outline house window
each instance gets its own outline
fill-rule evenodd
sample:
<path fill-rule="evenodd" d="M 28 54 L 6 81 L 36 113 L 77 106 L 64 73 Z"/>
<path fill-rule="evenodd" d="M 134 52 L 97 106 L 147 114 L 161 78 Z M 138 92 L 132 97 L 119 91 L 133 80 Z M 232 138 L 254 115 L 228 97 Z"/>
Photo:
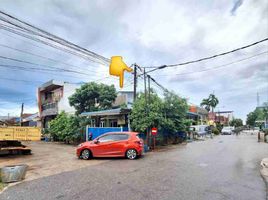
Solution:
<path fill-rule="evenodd" d="M 105 126 L 105 122 L 103 121 L 100 122 L 100 127 L 104 127 Z"/>
<path fill-rule="evenodd" d="M 95 119 L 92 119 L 91 122 L 91 127 L 96 127 Z"/>
<path fill-rule="evenodd" d="M 110 123 L 110 127 L 118 127 L 118 125 L 117 120 L 111 120 Z"/>

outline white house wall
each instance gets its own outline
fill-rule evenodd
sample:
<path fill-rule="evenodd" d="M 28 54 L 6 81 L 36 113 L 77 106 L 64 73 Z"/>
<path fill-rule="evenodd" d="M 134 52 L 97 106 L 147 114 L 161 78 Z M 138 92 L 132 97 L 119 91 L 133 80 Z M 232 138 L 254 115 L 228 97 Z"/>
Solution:
<path fill-rule="evenodd" d="M 79 85 L 72 84 L 66 83 L 64 83 L 63 90 L 63 96 L 59 102 L 58 103 L 58 108 L 59 114 L 61 111 L 65 111 L 66 113 L 73 114 L 75 113 L 75 108 L 70 106 L 69 101 L 69 99 L 68 98 L 75 93 L 75 90 L 81 86 Z"/>

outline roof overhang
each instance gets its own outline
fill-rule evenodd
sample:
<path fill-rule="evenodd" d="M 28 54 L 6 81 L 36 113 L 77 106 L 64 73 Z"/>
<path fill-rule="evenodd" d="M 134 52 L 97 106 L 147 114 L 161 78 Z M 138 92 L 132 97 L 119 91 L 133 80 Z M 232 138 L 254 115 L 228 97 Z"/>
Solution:
<path fill-rule="evenodd" d="M 88 112 L 84 112 L 79 115 L 84 116 L 91 117 L 98 116 L 107 116 L 116 115 L 129 114 L 131 110 L 132 109 L 128 109 L 118 108 L 117 109 L 113 109 L 98 111 Z"/>

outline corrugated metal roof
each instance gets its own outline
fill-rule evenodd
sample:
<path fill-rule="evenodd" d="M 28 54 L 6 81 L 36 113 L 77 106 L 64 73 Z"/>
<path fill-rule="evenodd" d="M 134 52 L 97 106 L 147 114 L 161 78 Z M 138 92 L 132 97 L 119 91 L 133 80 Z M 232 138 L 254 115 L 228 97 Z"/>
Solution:
<path fill-rule="evenodd" d="M 113 109 L 98 111 L 88 112 L 84 112 L 79 115 L 83 116 L 100 116 L 115 115 L 126 114 L 130 112 L 132 110 L 128 109 L 116 108 L 117 109 Z"/>

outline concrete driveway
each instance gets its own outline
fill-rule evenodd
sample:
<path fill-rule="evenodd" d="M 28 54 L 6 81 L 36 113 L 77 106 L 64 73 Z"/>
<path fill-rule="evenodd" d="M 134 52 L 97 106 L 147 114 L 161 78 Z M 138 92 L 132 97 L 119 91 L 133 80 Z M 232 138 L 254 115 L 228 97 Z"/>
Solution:
<path fill-rule="evenodd" d="M 39 178 L 78 169 L 88 166 L 99 164 L 108 161 L 106 160 L 92 160 L 88 162 L 77 158 L 75 152 L 75 146 L 58 143 L 45 142 L 39 141 L 41 142 L 24 142 L 23 144 L 27 145 L 27 146 L 31 147 L 32 151 L 32 155 L 20 155 L 0 156 L 0 167 L 11 165 L 26 164 L 30 167 L 27 172 L 25 181 L 33 180 Z"/>

